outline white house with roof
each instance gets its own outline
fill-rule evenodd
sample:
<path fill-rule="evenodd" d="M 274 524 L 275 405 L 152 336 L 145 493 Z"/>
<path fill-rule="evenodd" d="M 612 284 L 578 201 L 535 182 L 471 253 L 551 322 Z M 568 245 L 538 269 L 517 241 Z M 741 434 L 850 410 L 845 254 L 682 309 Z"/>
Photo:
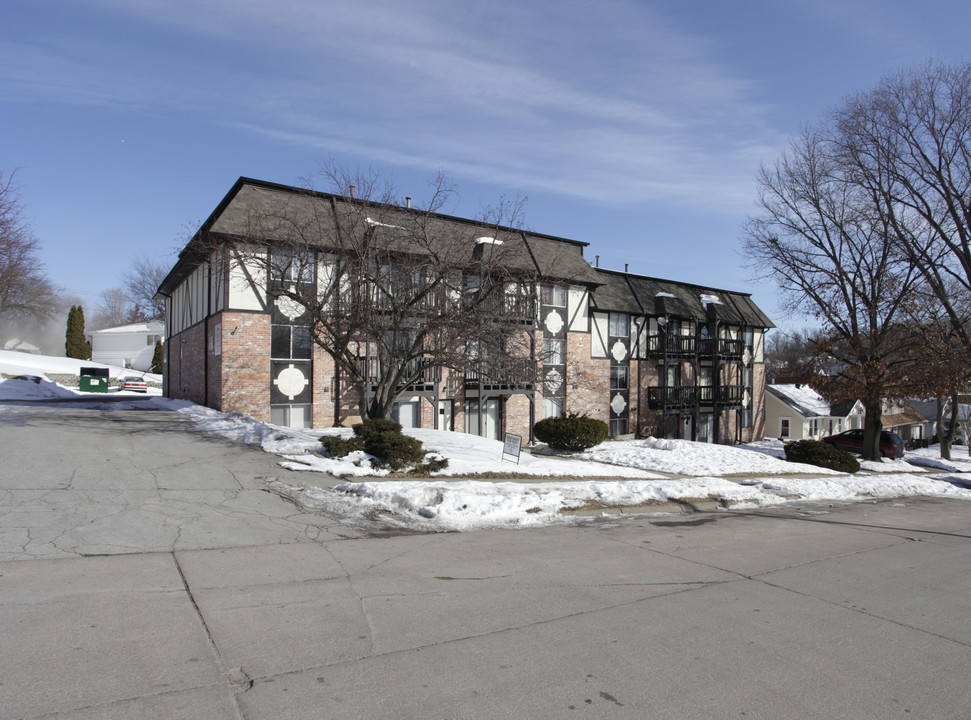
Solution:
<path fill-rule="evenodd" d="M 776 384 L 766 386 L 766 410 L 765 437 L 777 437 L 786 441 L 809 439 L 816 440 L 851 429 L 863 428 L 865 414 L 862 403 L 858 400 L 851 403 L 830 404 L 807 384 Z"/>
<path fill-rule="evenodd" d="M 91 360 L 95 362 L 143 371 L 148 371 L 151 367 L 156 342 L 163 340 L 164 324 L 160 321 L 150 321 L 105 329 L 85 333 L 92 348 Z"/>

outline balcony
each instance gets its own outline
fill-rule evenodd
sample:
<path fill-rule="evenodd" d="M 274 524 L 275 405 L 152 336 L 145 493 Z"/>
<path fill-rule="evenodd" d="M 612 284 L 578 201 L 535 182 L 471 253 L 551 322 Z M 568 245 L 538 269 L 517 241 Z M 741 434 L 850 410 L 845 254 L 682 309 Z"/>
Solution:
<path fill-rule="evenodd" d="M 536 372 L 536 361 L 531 359 L 514 360 L 510 358 L 505 358 L 500 366 L 495 366 L 489 363 L 479 363 L 477 366 L 465 369 L 465 386 L 467 390 L 475 390 L 503 394 L 508 394 L 533 390 Z"/>
<path fill-rule="evenodd" d="M 672 335 L 664 333 L 650 335 L 648 339 L 648 357 L 689 357 L 694 355 L 696 350 L 696 337 L 692 335 Z"/>
<path fill-rule="evenodd" d="M 410 361 L 405 372 L 405 377 L 414 379 L 397 389 L 397 393 L 406 392 L 420 393 L 427 392 L 433 392 L 442 379 L 442 371 L 440 367 L 430 365 L 428 360 L 418 358 Z M 382 377 L 379 364 L 373 356 L 364 362 L 367 372 L 368 384 L 372 389 L 376 387 Z"/>
<path fill-rule="evenodd" d="M 742 407 L 743 389 L 741 385 L 724 385 L 720 386 L 692 386 L 648 387 L 648 405 L 651 409 L 668 411 L 675 410 L 691 409 L 695 407 L 726 409 L 738 408 Z"/>

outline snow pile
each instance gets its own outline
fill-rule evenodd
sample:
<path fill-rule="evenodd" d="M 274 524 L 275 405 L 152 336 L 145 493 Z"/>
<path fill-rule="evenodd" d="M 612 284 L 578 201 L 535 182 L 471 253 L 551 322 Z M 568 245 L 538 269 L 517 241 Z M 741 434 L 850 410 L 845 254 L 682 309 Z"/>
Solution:
<path fill-rule="evenodd" d="M 46 400 L 70 397 L 77 397 L 74 393 L 52 382 L 42 375 L 15 375 L 5 372 L 0 376 L 4 380 L 0 385 L 0 400 L 15 400 L 19 399 L 36 400 Z"/>
<path fill-rule="evenodd" d="M 951 462 L 937 458 L 937 447 L 907 452 L 906 460 L 862 464 L 864 469 L 855 476 L 785 461 L 783 442 L 774 439 L 733 447 L 677 440 L 649 439 L 606 442 L 582 454 L 553 456 L 522 453 L 518 464 L 503 455 L 501 442 L 462 433 L 427 430 L 409 430 L 429 451 L 439 453 L 450 461 L 448 467 L 429 480 L 387 480 L 388 470 L 375 469 L 366 453 L 355 453 L 340 459 L 326 457 L 319 439 L 323 434 L 351 435 L 351 429 L 293 429 L 271 426 L 239 413 L 223 413 L 187 402 L 134 394 L 120 401 L 78 393 L 45 379 L 42 372 L 72 372 L 62 366 L 81 362 L 8 353 L 0 356 L 0 400 L 45 401 L 45 411 L 69 406 L 103 410 L 162 409 L 180 413 L 191 419 L 199 430 L 236 442 L 254 445 L 279 456 L 282 467 L 302 471 L 307 484 L 269 481 L 269 489 L 306 507 L 317 508 L 347 520 L 379 517 L 382 522 L 418 530 L 465 530 L 490 527 L 521 527 L 576 520 L 570 513 L 582 508 L 586 512 L 671 510 L 669 503 L 714 503 L 727 507 L 762 507 L 797 501 L 823 503 L 914 496 L 971 498 L 971 468 L 971 458 L 957 454 Z M 11 368 L 8 354 L 33 364 L 33 368 Z M 487 482 L 474 476 L 500 477 L 501 481 Z"/>
<path fill-rule="evenodd" d="M 337 516 L 360 518 L 378 516 L 399 526 L 439 531 L 457 531 L 503 527 L 525 527 L 575 521 L 575 516 L 563 512 L 587 508 L 595 512 L 604 508 L 635 507 L 644 513 L 663 503 L 713 501 L 752 507 L 785 502 L 781 498 L 758 487 L 748 487 L 719 478 L 704 478 L 693 481 L 687 500 L 684 483 L 667 480 L 648 481 L 640 480 L 554 482 L 544 483 L 487 482 L 464 480 L 449 482 L 394 481 L 372 482 L 346 482 L 329 489 L 292 485 L 278 481 L 270 481 L 269 488 L 305 507 L 321 509 Z"/>
<path fill-rule="evenodd" d="M 578 455 L 583 458 L 649 470 L 690 476 L 745 474 L 791 474 L 797 471 L 819 474 L 837 474 L 836 471 L 805 465 L 794 464 L 761 452 L 754 453 L 746 448 L 700 443 L 682 440 L 648 438 L 622 442 L 607 442 Z"/>

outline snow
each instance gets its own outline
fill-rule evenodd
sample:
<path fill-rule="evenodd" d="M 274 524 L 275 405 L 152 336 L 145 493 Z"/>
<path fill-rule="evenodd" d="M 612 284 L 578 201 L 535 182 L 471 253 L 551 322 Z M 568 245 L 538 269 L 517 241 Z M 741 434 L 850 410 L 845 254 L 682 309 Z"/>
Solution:
<path fill-rule="evenodd" d="M 784 443 L 773 439 L 736 447 L 655 438 L 606 442 L 581 454 L 554 454 L 539 446 L 521 455 L 518 464 L 502 454 L 502 442 L 465 434 L 422 429 L 406 431 L 420 439 L 426 449 L 448 458 L 448 467 L 430 478 L 401 479 L 373 466 L 363 452 L 339 459 L 326 457 L 319 439 L 322 435 L 351 435 L 351 429 L 289 429 L 265 424 L 239 413 L 224 413 L 183 401 L 129 393 L 131 401 L 99 403 L 99 396 L 85 394 L 50 381 L 44 374 L 74 372 L 84 362 L 0 351 L 0 400 L 42 401 L 57 409 L 59 400 L 89 397 L 86 407 L 110 410 L 157 408 L 182 413 L 192 420 L 198 430 L 259 447 L 280 457 L 280 466 L 300 473 L 283 480 L 269 480 L 267 488 L 301 505 L 331 513 L 348 522 L 379 516 L 383 521 L 403 528 L 438 531 L 460 531 L 496 527 L 521 527 L 581 521 L 575 513 L 644 513 L 677 510 L 687 504 L 712 508 L 758 508 L 796 502 L 822 504 L 917 496 L 971 498 L 971 460 L 956 447 L 953 461 L 940 460 L 936 447 L 908 452 L 905 460 L 863 464 L 862 472 L 852 475 L 784 461 Z M 124 374 L 126 370 L 112 367 L 113 376 Z M 0 403 L 0 425 L 5 409 Z"/>
<path fill-rule="evenodd" d="M 787 398 L 796 410 L 805 409 L 811 413 L 810 417 L 828 417 L 831 413 L 831 405 L 820 395 L 808 385 L 784 384 L 774 384 L 767 387 L 777 394 Z"/>

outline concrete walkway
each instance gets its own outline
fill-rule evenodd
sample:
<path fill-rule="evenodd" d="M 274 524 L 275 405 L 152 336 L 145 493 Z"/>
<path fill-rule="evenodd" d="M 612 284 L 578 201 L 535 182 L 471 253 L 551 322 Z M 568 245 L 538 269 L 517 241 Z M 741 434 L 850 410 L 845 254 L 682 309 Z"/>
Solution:
<path fill-rule="evenodd" d="M 841 507 L 614 518 L 535 530 L 394 536 L 301 510 L 263 489 L 264 478 L 288 476 L 268 454 L 198 434 L 180 416 L 166 412 L 66 410 L 0 405 L 0 718 L 187 718 L 267 720 L 314 718 L 968 718 L 971 699 L 971 502 L 909 499 Z"/>

